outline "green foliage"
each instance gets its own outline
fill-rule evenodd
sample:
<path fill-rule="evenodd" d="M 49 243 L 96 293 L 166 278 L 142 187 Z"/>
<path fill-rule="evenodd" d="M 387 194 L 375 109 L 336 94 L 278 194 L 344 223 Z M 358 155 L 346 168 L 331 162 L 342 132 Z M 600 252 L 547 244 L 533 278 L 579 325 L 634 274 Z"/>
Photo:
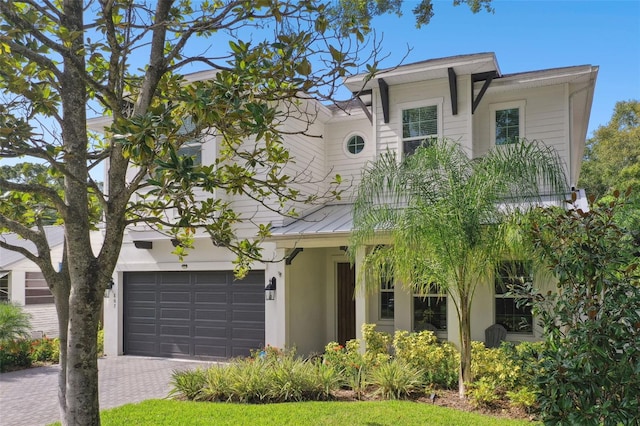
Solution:
<path fill-rule="evenodd" d="M 318 360 L 305 361 L 290 351 L 284 351 L 277 355 L 272 351 L 272 356 L 261 356 L 237 359 L 226 365 L 214 365 L 204 370 L 195 370 L 174 372 L 171 384 L 172 388 L 171 396 L 193 400 L 238 402 L 247 403 L 285 402 L 311 400 L 326 400 L 341 385 L 341 379 L 334 367 L 324 364 Z"/>
<path fill-rule="evenodd" d="M 32 360 L 30 354 L 30 341 L 25 339 L 20 339 L 16 340 L 11 340 L 0 342 L 0 372 L 9 371 L 17 369 L 27 368 L 31 366 Z"/>
<path fill-rule="evenodd" d="M 35 339 L 30 342 L 30 357 L 33 362 L 47 362 L 58 363 L 60 354 L 59 347 L 60 342 L 58 338 L 49 338 L 45 336 L 40 339 Z"/>
<path fill-rule="evenodd" d="M 98 331 L 97 338 L 97 350 L 98 356 L 102 356 L 104 353 L 104 330 L 101 326 Z"/>
<path fill-rule="evenodd" d="M 522 409 L 528 413 L 533 412 L 536 408 L 538 404 L 538 391 L 536 388 L 535 390 L 529 387 L 522 387 L 514 391 L 507 391 L 506 395 L 510 402 L 510 404 L 518 408 Z"/>
<path fill-rule="evenodd" d="M 362 325 L 362 334 L 366 349 L 364 357 L 367 362 L 371 364 L 375 364 L 384 361 L 390 357 L 389 351 L 391 347 L 392 337 L 389 333 L 381 332 L 375 330 L 376 326 L 375 324 L 365 324 Z"/>
<path fill-rule="evenodd" d="M 526 247 L 518 232 L 518 219 L 526 208 L 541 200 L 541 193 L 564 194 L 568 187 L 561 160 L 554 150 L 539 142 L 522 141 L 488 151 L 480 161 L 469 157 L 468 153 L 459 143 L 440 139 L 417 149 L 415 153 L 400 160 L 395 152 L 385 152 L 364 169 L 354 204 L 354 227 L 349 246 L 353 259 L 360 248 L 375 245 L 381 230 L 387 231 L 392 244 L 370 251 L 364 258 L 365 283 L 372 289 L 377 289 L 385 274 L 408 288 L 411 292 L 425 294 L 436 290 L 447 294 L 456 308 L 461 339 L 459 371 L 464 380 L 458 383 L 462 394 L 466 382 L 471 382 L 471 311 L 477 286 L 492 276 L 496 264 Z"/>
<path fill-rule="evenodd" d="M 502 394 L 508 389 L 512 389 L 518 382 L 521 376 L 520 365 L 513 359 L 509 356 L 508 352 L 499 348 L 486 348 L 483 343 L 474 341 L 472 344 L 472 370 L 474 378 L 483 379 L 488 383 L 494 383 L 499 388 Z"/>
<path fill-rule="evenodd" d="M 360 344 L 358 340 L 351 340 L 347 342 L 345 347 L 336 342 L 331 342 L 326 345 L 323 357 L 323 363 L 334 368 L 342 378 L 342 385 L 351 389 L 356 392 L 356 396 L 361 397 L 366 387 L 366 375 L 368 368 L 367 360 L 364 355 L 360 352 Z"/>
<path fill-rule="evenodd" d="M 371 370 L 369 382 L 376 387 L 375 393 L 380 395 L 386 399 L 401 399 L 409 396 L 415 392 L 420 392 L 424 389 L 423 374 L 421 370 L 410 365 L 400 359 L 396 358 L 378 365 Z"/>
<path fill-rule="evenodd" d="M 438 342 L 433 332 L 427 330 L 416 333 L 411 333 L 401 330 L 397 330 L 394 336 L 393 346 L 395 350 L 395 356 L 409 365 L 423 372 L 423 378 L 424 382 L 432 386 L 441 387 L 447 389 L 453 388 L 458 383 L 458 376 L 459 354 L 455 346 L 448 342 Z"/>
<path fill-rule="evenodd" d="M 637 424 L 640 420 L 640 401 L 637 396 L 640 388 L 640 277 L 638 249 L 630 232 L 617 224 L 617 213 L 629 195 L 614 194 L 614 199 L 609 205 L 592 204 L 590 211 L 574 210 L 563 211 L 550 209 L 542 211 L 532 226 L 532 237 L 541 259 L 545 261 L 558 280 L 559 293 L 533 294 L 534 312 L 541 320 L 547 345 L 543 351 L 540 366 L 543 371 L 538 377 L 540 407 L 545 423 L 552 424 L 612 425 L 623 424 Z"/>
<path fill-rule="evenodd" d="M 29 337 L 31 328 L 30 321 L 30 316 L 21 306 L 13 304 L 9 302 L 0 302 L 0 344 L 8 342 L 12 340 L 21 339 L 25 339 Z"/>
<path fill-rule="evenodd" d="M 500 394 L 496 391 L 496 383 L 492 380 L 486 377 L 482 377 L 469 384 L 468 391 L 468 395 L 471 403 L 477 408 L 483 408 L 492 407 L 501 398 Z"/>
<path fill-rule="evenodd" d="M 206 381 L 206 372 L 199 368 L 196 369 L 179 371 L 177 370 L 173 371 L 170 382 L 171 390 L 168 396 L 192 400 L 197 400 L 205 387 Z"/>
<path fill-rule="evenodd" d="M 587 146 L 582 164 L 579 185 L 585 188 L 587 194 L 600 198 L 616 189 L 623 191 L 631 186 L 640 192 L 640 101 L 636 100 L 616 102 L 610 122 L 597 128 L 594 132 L 593 137 L 587 141 Z"/>

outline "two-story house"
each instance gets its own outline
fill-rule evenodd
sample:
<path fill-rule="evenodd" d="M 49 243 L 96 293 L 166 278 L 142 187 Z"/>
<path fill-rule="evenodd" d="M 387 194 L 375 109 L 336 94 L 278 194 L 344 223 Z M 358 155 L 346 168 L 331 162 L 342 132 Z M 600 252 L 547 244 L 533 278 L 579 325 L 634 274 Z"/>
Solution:
<path fill-rule="evenodd" d="M 362 167 L 388 148 L 407 156 L 426 137 L 448 138 L 459 142 L 474 156 L 479 156 L 509 136 L 541 140 L 557 149 L 563 160 L 572 186 L 578 181 L 598 66 L 584 65 L 502 75 L 493 52 L 422 61 L 382 72 L 369 81 L 364 74 L 348 78 L 344 84 L 351 91 L 359 94 L 359 100 L 336 108 L 309 102 L 315 117 L 311 130 L 322 138 L 295 136 L 285 140 L 298 169 L 316 178 L 339 173 L 348 184 L 340 202 L 309 208 L 295 221 L 258 208 L 248 199 L 233 198 L 234 207 L 274 226 L 273 235 L 264 246 L 264 258 L 276 261 L 256 264 L 245 280 L 233 281 L 232 255 L 206 238 L 199 239 L 183 264 L 171 253 L 171 240 L 147 229 L 128 230 L 112 288 L 105 299 L 105 352 L 109 355 L 121 354 L 181 357 L 227 357 L 243 355 L 260 346 L 295 347 L 302 354 L 321 352 L 328 341 L 345 341 L 359 336 L 362 323 L 376 323 L 381 331 L 433 329 L 441 338 L 456 342 L 458 329 L 452 304 L 439 294 L 413 294 L 392 283 L 381 283 L 378 292 L 361 292 L 356 282 L 361 256 L 352 265 L 345 253 L 353 223 L 350 198 L 358 184 Z M 497 323 L 506 326 L 508 340 L 534 340 L 541 336 L 529 311 L 516 307 L 513 300 L 489 282 L 474 299 L 472 339 L 484 341 L 486 328 Z M 204 141 L 198 154 L 202 162 L 213 162 L 216 154 L 215 139 Z M 241 232 L 250 236 L 253 231 L 249 226 Z M 536 285 L 549 285 L 534 278 Z M 206 72 L 193 78 L 207 78 Z"/>

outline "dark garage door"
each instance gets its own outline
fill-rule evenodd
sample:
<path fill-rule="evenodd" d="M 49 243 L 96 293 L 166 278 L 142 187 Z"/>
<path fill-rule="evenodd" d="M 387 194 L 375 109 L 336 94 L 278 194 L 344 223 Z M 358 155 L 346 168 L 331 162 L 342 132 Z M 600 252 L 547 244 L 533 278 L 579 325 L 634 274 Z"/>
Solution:
<path fill-rule="evenodd" d="M 129 272 L 124 274 L 124 353 L 132 355 L 213 359 L 249 355 L 250 350 L 264 346 L 264 271 L 251 271 L 244 280 L 234 281 L 233 273 L 228 271 L 192 272 Z"/>

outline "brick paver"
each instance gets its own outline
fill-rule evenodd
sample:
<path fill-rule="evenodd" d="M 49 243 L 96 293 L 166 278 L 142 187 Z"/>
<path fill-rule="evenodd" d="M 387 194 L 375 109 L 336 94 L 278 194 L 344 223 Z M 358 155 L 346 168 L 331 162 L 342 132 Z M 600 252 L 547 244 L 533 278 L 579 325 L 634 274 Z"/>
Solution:
<path fill-rule="evenodd" d="M 150 399 L 166 397 L 170 389 L 169 384 L 172 371 L 209 365 L 205 362 L 143 357 L 119 356 L 102 358 L 98 360 L 100 401 L 101 409 L 109 408 Z M 0 426 L 40 426 L 60 420 L 57 401 L 57 384 L 59 369 L 56 365 L 0 374 Z"/>

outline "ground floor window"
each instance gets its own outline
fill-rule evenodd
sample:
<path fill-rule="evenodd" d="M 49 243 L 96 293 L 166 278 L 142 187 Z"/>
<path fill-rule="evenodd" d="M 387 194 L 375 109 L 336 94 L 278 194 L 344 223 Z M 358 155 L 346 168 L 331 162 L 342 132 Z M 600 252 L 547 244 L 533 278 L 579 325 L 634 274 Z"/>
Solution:
<path fill-rule="evenodd" d="M 496 269 L 495 288 L 495 323 L 503 325 L 509 333 L 532 333 L 533 329 L 533 319 L 531 306 L 524 306 L 518 303 L 518 298 L 509 292 L 514 288 L 532 282 L 533 276 L 530 262 L 516 261 L 506 261 L 500 263 Z"/>
<path fill-rule="evenodd" d="M 384 281 L 384 279 L 381 283 L 380 292 L 380 319 L 394 319 L 394 285 L 393 281 Z"/>
<path fill-rule="evenodd" d="M 9 301 L 8 276 L 8 273 L 4 273 L 0 272 L 0 301 Z"/>
<path fill-rule="evenodd" d="M 413 299 L 413 331 L 429 330 L 434 331 L 447 331 L 447 299 L 446 294 L 438 292 L 436 288 L 432 286 L 427 294 L 414 294 Z"/>
<path fill-rule="evenodd" d="M 54 299 L 52 294 L 42 273 L 40 272 L 26 272 L 25 291 L 25 304 L 45 304 L 54 303 Z"/>

